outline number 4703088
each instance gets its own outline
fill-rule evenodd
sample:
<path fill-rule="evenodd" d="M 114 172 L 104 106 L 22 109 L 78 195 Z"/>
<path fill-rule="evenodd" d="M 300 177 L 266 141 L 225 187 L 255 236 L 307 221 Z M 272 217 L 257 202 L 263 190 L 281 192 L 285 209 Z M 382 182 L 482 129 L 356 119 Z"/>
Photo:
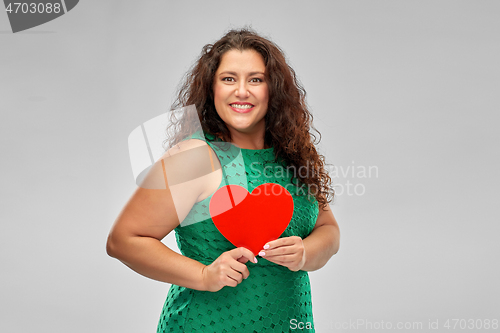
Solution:
<path fill-rule="evenodd" d="M 49 14 L 52 13 L 56 13 L 56 14 L 61 12 L 61 5 L 59 2 L 53 3 L 36 3 L 20 2 L 18 3 L 9 3 L 5 10 L 10 14 L 13 13 L 17 14 L 18 13 L 28 14 L 29 13 L 33 14 L 38 13 L 45 13 Z"/>
<path fill-rule="evenodd" d="M 483 330 L 495 329 L 499 329 L 499 319 L 449 319 L 444 323 L 443 327 L 447 329 L 471 329 L 478 330 L 485 329 Z"/>

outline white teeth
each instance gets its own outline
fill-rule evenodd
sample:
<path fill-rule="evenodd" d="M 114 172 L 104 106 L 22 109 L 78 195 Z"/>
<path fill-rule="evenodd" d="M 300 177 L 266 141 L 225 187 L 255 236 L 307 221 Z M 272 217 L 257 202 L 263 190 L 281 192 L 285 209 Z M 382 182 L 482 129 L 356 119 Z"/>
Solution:
<path fill-rule="evenodd" d="M 253 107 L 254 106 L 249 104 L 243 105 L 235 104 L 231 104 L 232 107 L 240 109 L 248 109 Z"/>

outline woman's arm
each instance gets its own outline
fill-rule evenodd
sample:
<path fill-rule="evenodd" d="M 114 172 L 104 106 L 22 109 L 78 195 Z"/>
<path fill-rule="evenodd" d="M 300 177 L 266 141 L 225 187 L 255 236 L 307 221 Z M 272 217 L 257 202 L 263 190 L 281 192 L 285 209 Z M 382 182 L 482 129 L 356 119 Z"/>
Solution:
<path fill-rule="evenodd" d="M 124 208 L 117 219 L 108 237 L 106 248 L 109 255 L 119 260 L 138 273 L 155 280 L 176 284 L 185 287 L 199 290 L 203 290 L 202 272 L 205 265 L 176 253 L 163 244 L 161 240 L 177 226 L 179 222 L 172 198 L 170 190 L 150 189 L 138 188 Z"/>
<path fill-rule="evenodd" d="M 305 251 L 305 262 L 301 270 L 308 271 L 313 271 L 322 268 L 334 254 L 338 253 L 340 242 L 340 233 L 338 224 L 328 204 L 323 211 L 320 207 L 316 224 L 310 235 L 303 239 L 303 244 Z"/>
<path fill-rule="evenodd" d="M 152 279 L 198 290 L 204 290 L 217 291 L 226 285 L 235 286 L 248 276 L 248 271 L 244 261 L 254 259 L 253 255 L 249 250 L 238 248 L 224 253 L 211 264 L 207 266 L 197 261 L 176 253 L 160 241 L 175 228 L 184 218 L 201 195 L 215 191 L 213 184 L 220 184 L 222 173 L 220 169 L 201 177 L 175 185 L 168 186 L 164 189 L 147 189 L 139 187 L 125 206 L 115 222 L 108 236 L 106 247 L 107 253 L 111 256 L 118 259 L 136 272 Z M 174 180 L 170 173 L 165 180 L 161 164 L 157 162 L 146 182 L 154 185 L 160 181 Z M 176 153 L 181 153 L 187 149 L 200 144 L 200 140 L 193 140 L 184 144 Z M 186 169 L 190 168 L 177 157 L 176 162 Z M 190 158 L 188 162 L 195 165 L 201 163 Z M 181 178 L 186 178 L 184 173 Z M 209 158 L 208 154 L 203 158 Z"/>

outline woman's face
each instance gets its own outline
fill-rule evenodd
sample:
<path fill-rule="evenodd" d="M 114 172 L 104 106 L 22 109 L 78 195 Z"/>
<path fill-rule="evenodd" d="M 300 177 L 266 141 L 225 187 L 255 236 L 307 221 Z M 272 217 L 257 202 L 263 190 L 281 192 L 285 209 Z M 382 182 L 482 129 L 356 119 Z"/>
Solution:
<path fill-rule="evenodd" d="M 214 102 L 217 112 L 228 128 L 231 132 L 235 131 L 250 134 L 265 130 L 265 122 L 264 117 L 267 113 L 269 92 L 265 76 L 265 65 L 262 56 L 257 52 L 253 50 L 230 50 L 223 55 L 219 66 L 215 74 L 213 86 L 214 98 Z"/>

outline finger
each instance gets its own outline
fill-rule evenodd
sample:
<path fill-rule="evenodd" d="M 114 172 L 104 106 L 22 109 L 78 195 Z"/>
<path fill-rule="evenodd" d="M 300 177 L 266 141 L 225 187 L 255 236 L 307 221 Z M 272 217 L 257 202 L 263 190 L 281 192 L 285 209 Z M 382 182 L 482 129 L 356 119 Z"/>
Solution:
<path fill-rule="evenodd" d="M 278 259 L 276 258 L 264 258 L 267 260 L 276 264 L 284 266 L 284 263 Z"/>
<path fill-rule="evenodd" d="M 244 264 L 249 261 L 246 257 L 241 257 L 237 259 L 237 261 L 242 263 Z"/>
<path fill-rule="evenodd" d="M 237 284 L 241 283 L 243 278 L 243 275 L 239 272 L 232 269 L 231 269 L 227 271 L 227 277 L 228 277 L 237 282 Z"/>
<path fill-rule="evenodd" d="M 267 257 L 281 255 L 291 255 L 296 253 L 298 251 L 292 246 L 281 246 L 281 247 L 260 251 L 259 254 L 262 257 Z"/>
<path fill-rule="evenodd" d="M 265 256 L 266 259 L 272 261 L 272 260 L 277 261 L 278 261 L 281 263 L 288 263 L 297 261 L 297 257 L 295 255 L 291 254 L 292 255 L 283 255 L 269 256 Z"/>
<path fill-rule="evenodd" d="M 229 266 L 235 271 L 241 274 L 245 279 L 249 276 L 249 272 L 247 266 L 244 264 L 237 261 L 236 261 Z"/>
<path fill-rule="evenodd" d="M 238 282 L 234 279 L 228 276 L 226 276 L 226 280 L 225 278 L 224 283 L 226 286 L 235 287 L 238 285 Z"/>
<path fill-rule="evenodd" d="M 239 247 L 237 248 L 232 250 L 227 253 L 230 253 L 232 257 L 236 260 L 241 259 L 239 258 L 244 257 L 249 261 L 250 261 L 254 263 L 257 263 L 257 259 L 250 250 L 243 247 Z"/>
<path fill-rule="evenodd" d="M 281 238 L 268 242 L 264 245 L 264 249 L 266 246 L 267 245 L 269 245 L 268 249 L 276 248 L 282 246 L 291 245 L 296 243 L 297 241 L 295 236 L 290 236 L 292 237 L 285 237 Z"/>

